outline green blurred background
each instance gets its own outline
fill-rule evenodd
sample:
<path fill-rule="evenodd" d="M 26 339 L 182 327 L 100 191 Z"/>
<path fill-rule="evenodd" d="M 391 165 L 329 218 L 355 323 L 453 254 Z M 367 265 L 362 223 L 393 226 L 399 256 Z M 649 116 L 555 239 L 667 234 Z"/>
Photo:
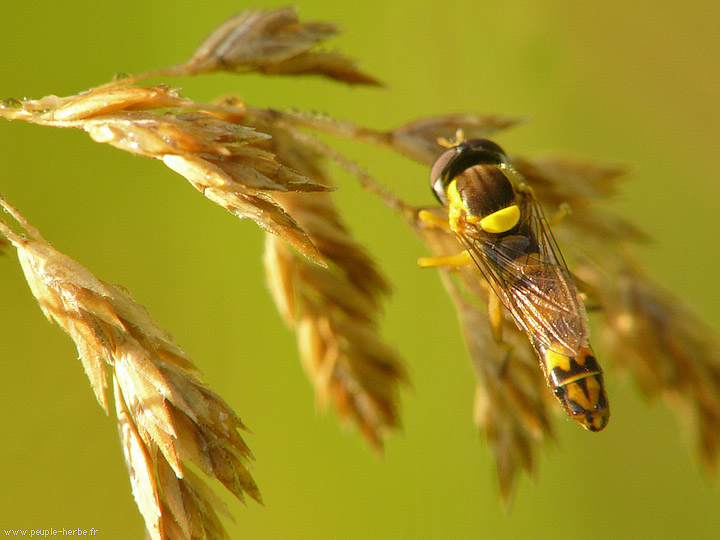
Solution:
<path fill-rule="evenodd" d="M 277 316 L 263 282 L 261 233 L 253 223 L 239 221 L 208 201 L 161 164 L 93 143 L 85 134 L 0 121 L 0 192 L 56 245 L 107 281 L 124 285 L 176 339 L 254 432 L 246 438 L 258 460 L 253 470 L 267 506 L 243 505 L 226 496 L 236 523 L 226 522 L 234 538 L 257 539 L 491 539 L 674 539 L 720 538 L 720 486 L 702 472 L 692 448 L 667 406 L 647 403 L 630 380 L 619 378 L 610 362 L 604 362 L 614 414 L 608 429 L 597 436 L 558 416 L 558 445 L 544 452 L 536 481 L 522 478 L 513 509 L 507 514 L 499 505 L 493 461 L 472 420 L 474 379 L 451 308 L 435 272 L 418 270 L 414 261 L 426 251 L 394 215 L 342 173 L 337 200 L 352 227 L 379 260 L 396 288 L 382 331 L 408 361 L 414 386 L 402 394 L 404 431 L 389 440 L 382 460 L 366 448 L 356 432 L 339 427 L 333 414 L 317 414 L 312 390 L 298 362 L 294 339 Z M 255 106 L 311 108 L 377 128 L 388 128 L 425 115 L 467 111 L 529 116 L 533 121 L 497 138 L 508 151 L 533 155 L 548 150 L 563 150 L 631 164 L 636 169 L 612 207 L 645 228 L 657 241 L 639 250 L 654 274 L 689 301 L 716 330 L 720 327 L 718 308 L 720 121 L 720 9 L 717 2 L 621 1 L 590 3 L 555 0 L 349 2 L 297 0 L 302 19 L 340 21 L 345 32 L 334 44 L 388 84 L 386 89 L 350 88 L 321 80 L 220 75 L 169 82 L 199 101 L 234 92 Z M 43 319 L 12 256 L 0 258 L 0 338 L 2 437 L 0 448 L 0 528 L 97 528 L 101 539 L 143 538 L 142 522 L 133 502 L 113 419 L 105 417 L 93 397 L 71 340 Z M 71 1 L 15 3 L 4 8 L 0 48 L 0 97 L 69 95 L 109 80 L 116 71 L 141 72 L 185 60 L 213 26 L 252 4 L 224 1 L 210 3 L 127 0 L 117 5 Z M 412 203 L 431 204 L 426 169 L 382 150 L 341 141 L 336 146 Z"/>

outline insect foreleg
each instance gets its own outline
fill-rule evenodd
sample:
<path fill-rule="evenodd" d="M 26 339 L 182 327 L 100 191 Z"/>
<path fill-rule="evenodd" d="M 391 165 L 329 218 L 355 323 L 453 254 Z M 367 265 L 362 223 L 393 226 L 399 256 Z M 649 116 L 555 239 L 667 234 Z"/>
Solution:
<path fill-rule="evenodd" d="M 425 210 L 420 210 L 418 213 L 418 218 L 426 227 L 431 228 L 436 228 L 445 230 L 450 232 L 450 226 L 447 217 L 442 217 L 435 214 L 429 211 Z"/>
<path fill-rule="evenodd" d="M 465 250 L 453 255 L 433 257 L 425 257 L 418 260 L 419 266 L 423 267 L 446 266 L 455 267 L 468 265 L 474 262 L 468 251 Z M 425 225 L 430 228 L 435 228 L 447 231 L 451 231 L 447 218 L 436 215 L 426 210 L 420 210 L 418 213 L 418 219 Z"/>

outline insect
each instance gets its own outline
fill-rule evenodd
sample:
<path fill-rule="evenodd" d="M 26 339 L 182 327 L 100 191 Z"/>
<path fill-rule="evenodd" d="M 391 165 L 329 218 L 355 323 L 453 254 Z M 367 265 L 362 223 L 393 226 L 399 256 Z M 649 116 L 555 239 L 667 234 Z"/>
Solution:
<path fill-rule="evenodd" d="M 568 415 L 590 431 L 600 431 L 607 425 L 610 413 L 601 370 L 588 340 L 589 334 L 584 306 L 542 211 L 532 191 L 512 168 L 503 150 L 494 142 L 484 139 L 461 140 L 450 147 L 435 161 L 430 174 L 430 184 L 435 195 L 448 212 L 447 220 L 427 211 L 421 211 L 419 217 L 426 225 L 448 229 L 454 233 L 466 250 L 456 255 L 419 259 L 420 266 L 455 266 L 475 264 L 499 301 L 508 310 L 518 327 L 525 332 L 538 356 L 546 381 Z"/>

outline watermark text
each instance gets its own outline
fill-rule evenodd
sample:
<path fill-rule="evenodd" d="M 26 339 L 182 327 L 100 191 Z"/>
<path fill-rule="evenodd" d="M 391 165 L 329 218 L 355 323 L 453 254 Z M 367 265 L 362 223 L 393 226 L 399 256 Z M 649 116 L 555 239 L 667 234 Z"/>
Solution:
<path fill-rule="evenodd" d="M 59 528 L 61 529 L 49 528 L 47 529 L 3 529 L 4 536 L 13 537 L 22 537 L 33 538 L 59 536 L 64 537 L 72 536 L 73 537 L 96 536 L 99 532 L 99 530 L 95 528 L 84 529 L 80 528 L 71 529 Z"/>

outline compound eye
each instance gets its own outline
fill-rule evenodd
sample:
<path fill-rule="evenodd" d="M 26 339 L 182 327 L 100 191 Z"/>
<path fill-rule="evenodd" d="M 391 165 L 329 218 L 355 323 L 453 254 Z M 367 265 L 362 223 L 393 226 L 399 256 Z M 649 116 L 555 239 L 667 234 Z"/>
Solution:
<path fill-rule="evenodd" d="M 445 194 L 446 182 L 448 181 L 447 174 L 449 167 L 458 153 L 456 146 L 447 150 L 437 158 L 431 169 L 430 176 L 430 185 L 434 194 L 440 203 L 444 205 L 447 203 Z"/>
<path fill-rule="evenodd" d="M 494 142 L 487 139 L 473 139 L 467 141 L 464 143 L 467 149 L 467 153 L 475 155 L 479 164 L 481 162 L 486 164 L 501 165 L 507 163 L 507 157 L 503 149 Z"/>

